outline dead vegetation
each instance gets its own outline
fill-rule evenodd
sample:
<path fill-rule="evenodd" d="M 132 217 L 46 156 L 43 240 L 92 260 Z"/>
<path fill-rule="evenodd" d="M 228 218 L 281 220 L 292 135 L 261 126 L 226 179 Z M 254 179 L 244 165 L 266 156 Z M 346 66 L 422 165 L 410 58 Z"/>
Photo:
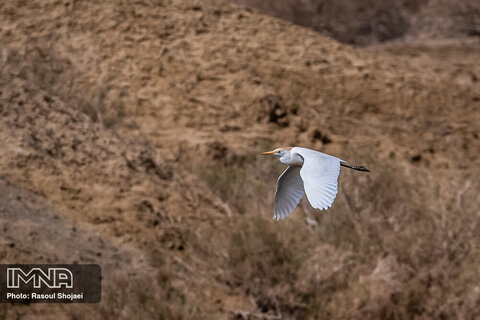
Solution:
<path fill-rule="evenodd" d="M 365 1 L 331 0 L 274 0 L 268 1 L 246 0 L 231 0 L 236 3 L 257 9 L 264 13 L 291 21 L 296 24 L 311 28 L 321 33 L 343 42 L 362 46 L 426 34 L 430 37 L 460 37 L 479 36 L 480 21 L 478 21 L 480 6 L 476 0 L 451 1 L 437 0 L 429 1 L 409 0 L 395 1 L 369 0 Z"/>
<path fill-rule="evenodd" d="M 0 38 L 5 45 L 0 55 L 0 179 L 26 191 L 23 202 L 44 202 L 59 212 L 65 221 L 82 223 L 105 242 L 113 241 L 120 251 L 134 250 L 130 260 L 99 254 L 96 262 L 120 266 L 115 276 L 104 278 L 102 304 L 87 306 L 1 306 L 0 316 L 7 319 L 40 316 L 72 318 L 259 319 L 476 318 L 480 316 L 479 264 L 480 260 L 479 192 L 480 106 L 474 43 L 447 45 L 440 55 L 434 47 L 394 46 L 364 50 L 349 47 L 302 28 L 215 0 L 199 3 L 195 1 L 90 2 L 60 3 L 53 1 L 0 4 Z M 258 155 L 279 145 L 300 145 L 322 150 L 371 169 L 369 174 L 342 169 L 339 194 L 332 209 L 326 212 L 313 211 L 305 200 L 285 222 L 271 220 L 276 178 L 284 168 L 276 161 Z M 409 13 L 422 14 L 426 7 L 405 2 L 385 6 L 386 15 L 379 15 L 375 3 L 364 13 L 340 3 L 329 4 L 332 24 L 338 26 L 351 14 L 377 18 L 402 28 L 380 35 L 378 25 L 364 33 L 342 41 L 366 44 L 412 33 Z M 54 262 L 69 262 L 69 250 L 35 251 L 33 232 L 28 241 L 15 243 L 11 229 L 6 229 L 1 243 L 8 243 L 0 254 L 3 262 L 43 259 Z M 76 242 L 80 257 L 88 257 L 93 244 Z M 346 25 L 358 31 L 365 27 Z M 93 247 L 103 253 L 101 244 Z"/>

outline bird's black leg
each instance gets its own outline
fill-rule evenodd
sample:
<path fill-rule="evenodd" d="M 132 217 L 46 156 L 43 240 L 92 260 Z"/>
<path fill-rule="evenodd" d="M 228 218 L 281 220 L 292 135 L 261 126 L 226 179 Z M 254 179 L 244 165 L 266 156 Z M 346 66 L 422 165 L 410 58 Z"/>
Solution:
<path fill-rule="evenodd" d="M 370 170 L 369 170 L 363 166 L 350 166 L 344 163 L 340 163 L 342 164 L 340 165 L 354 170 L 366 172 L 370 172 Z"/>

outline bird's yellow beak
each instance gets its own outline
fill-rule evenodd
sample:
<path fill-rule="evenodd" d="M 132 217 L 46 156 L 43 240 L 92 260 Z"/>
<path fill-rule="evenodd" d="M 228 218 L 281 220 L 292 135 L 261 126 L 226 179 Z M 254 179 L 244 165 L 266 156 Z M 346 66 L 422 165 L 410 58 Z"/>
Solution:
<path fill-rule="evenodd" d="M 272 150 L 274 151 L 270 151 L 261 153 L 263 155 L 271 155 L 279 152 L 280 151 Z"/>

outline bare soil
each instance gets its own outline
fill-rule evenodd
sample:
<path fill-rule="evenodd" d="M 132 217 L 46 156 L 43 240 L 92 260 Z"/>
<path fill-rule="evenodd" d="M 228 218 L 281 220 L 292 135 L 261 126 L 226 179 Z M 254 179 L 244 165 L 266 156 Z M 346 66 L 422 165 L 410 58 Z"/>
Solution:
<path fill-rule="evenodd" d="M 102 303 L 87 305 L 0 305 L 0 316 L 6 319 L 61 318 L 260 319 L 479 318 L 480 209 L 480 39 L 473 33 L 456 37 L 447 32 L 430 33 L 410 28 L 400 36 L 379 41 L 364 40 L 368 47 L 356 48 L 305 28 L 222 1 L 15 1 L 0 3 L 0 193 L 0 263 L 100 263 L 103 272 Z M 371 169 L 371 174 L 341 170 L 339 194 L 332 208 L 325 212 L 314 211 L 305 199 L 286 221 L 272 221 L 275 180 L 283 168 L 277 161 L 259 156 L 259 152 L 291 144 L 317 149 Z M 431 4 L 418 12 L 430 17 L 444 7 Z"/>

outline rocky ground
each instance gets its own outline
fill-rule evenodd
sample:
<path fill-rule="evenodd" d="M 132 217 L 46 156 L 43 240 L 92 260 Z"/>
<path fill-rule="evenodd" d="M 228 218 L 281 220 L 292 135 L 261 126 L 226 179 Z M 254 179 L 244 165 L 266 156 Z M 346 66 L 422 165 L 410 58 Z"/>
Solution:
<path fill-rule="evenodd" d="M 85 305 L 41 304 L 0 306 L 0 314 L 4 319 L 58 318 L 262 319 L 471 318 L 480 317 L 479 241 L 480 173 L 480 39 L 473 33 L 454 38 L 446 33 L 431 37 L 411 33 L 387 42 L 374 41 L 359 49 L 305 28 L 222 1 L 19 1 L 0 2 L 0 225 L 2 229 L 0 255 L 1 263 L 99 263 L 103 268 L 102 303 Z M 286 221 L 272 221 L 274 185 L 282 167 L 277 161 L 259 156 L 262 151 L 286 145 L 299 145 L 321 150 L 372 170 L 370 174 L 341 170 L 340 191 L 332 208 L 326 212 L 313 211 L 305 199 Z"/>

